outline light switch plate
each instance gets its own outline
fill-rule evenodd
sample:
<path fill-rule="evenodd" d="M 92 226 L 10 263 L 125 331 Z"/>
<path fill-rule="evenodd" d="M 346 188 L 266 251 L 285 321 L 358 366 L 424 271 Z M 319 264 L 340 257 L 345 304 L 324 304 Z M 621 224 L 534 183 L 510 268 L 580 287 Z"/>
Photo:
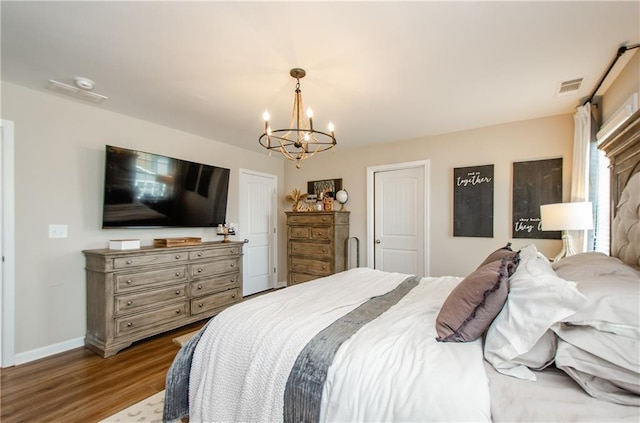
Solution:
<path fill-rule="evenodd" d="M 49 238 L 67 238 L 68 234 L 68 226 L 65 224 L 50 224 L 49 227 Z"/>

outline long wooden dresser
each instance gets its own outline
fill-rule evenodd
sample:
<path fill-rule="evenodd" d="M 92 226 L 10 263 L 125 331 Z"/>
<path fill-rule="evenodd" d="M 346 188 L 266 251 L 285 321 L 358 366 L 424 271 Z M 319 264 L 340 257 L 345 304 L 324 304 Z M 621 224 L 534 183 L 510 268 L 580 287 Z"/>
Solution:
<path fill-rule="evenodd" d="M 286 212 L 288 229 L 288 285 L 298 284 L 346 270 L 347 266 L 346 246 L 349 235 L 349 211 L 325 211 L 323 212 Z"/>
<path fill-rule="evenodd" d="M 85 347 L 106 358 L 129 346 L 135 341 L 210 317 L 242 299 L 242 242 L 208 242 L 193 246 L 156 248 L 147 246 L 136 250 L 113 250 L 107 249 L 85 250 L 87 285 L 87 327 Z"/>

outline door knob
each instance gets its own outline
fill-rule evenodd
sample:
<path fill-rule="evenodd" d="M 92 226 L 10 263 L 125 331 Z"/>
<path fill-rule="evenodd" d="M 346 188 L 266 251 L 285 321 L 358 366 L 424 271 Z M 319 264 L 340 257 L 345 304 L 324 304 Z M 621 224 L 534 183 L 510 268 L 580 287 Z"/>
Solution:
<path fill-rule="evenodd" d="M 249 243 L 249 239 L 246 239 L 245 237 L 244 242 L 245 243 Z"/>
<path fill-rule="evenodd" d="M 381 240 L 380 239 L 376 239 L 375 242 L 376 244 L 380 244 L 381 242 Z"/>

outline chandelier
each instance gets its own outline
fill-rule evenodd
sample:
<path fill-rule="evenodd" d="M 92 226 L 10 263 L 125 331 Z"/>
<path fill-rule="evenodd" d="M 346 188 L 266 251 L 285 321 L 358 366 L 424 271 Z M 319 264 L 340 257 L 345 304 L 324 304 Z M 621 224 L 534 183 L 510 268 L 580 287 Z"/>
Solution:
<path fill-rule="evenodd" d="M 297 80 L 295 91 L 292 114 L 289 128 L 272 130 L 269 125 L 270 116 L 268 111 L 264 111 L 265 131 L 259 138 L 259 143 L 268 150 L 270 155 L 272 151 L 280 152 L 285 158 L 296 162 L 296 167 L 301 168 L 301 161 L 309 158 L 319 152 L 333 148 L 336 144 L 333 124 L 329 121 L 328 132 L 317 131 L 313 126 L 313 111 L 309 108 L 306 112 L 306 118 L 302 116 L 303 105 L 300 87 L 300 79 L 306 75 L 305 69 L 294 68 L 290 70 L 290 75 Z"/>

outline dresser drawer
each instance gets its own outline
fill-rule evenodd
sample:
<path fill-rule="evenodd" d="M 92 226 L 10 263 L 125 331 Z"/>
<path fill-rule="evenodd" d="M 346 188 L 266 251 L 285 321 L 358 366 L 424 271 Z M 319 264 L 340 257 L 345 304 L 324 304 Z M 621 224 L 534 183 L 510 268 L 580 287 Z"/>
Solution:
<path fill-rule="evenodd" d="M 173 253 L 164 253 L 143 255 L 115 258 L 113 260 L 113 265 L 114 269 L 121 269 L 145 265 L 164 264 L 168 264 L 174 262 L 186 262 L 189 256 L 188 252 L 175 252 Z"/>
<path fill-rule="evenodd" d="M 213 310 L 214 309 L 232 304 L 240 299 L 240 294 L 239 289 L 234 289 L 191 300 L 191 314 L 194 315 Z"/>
<path fill-rule="evenodd" d="M 231 246 L 227 247 L 220 248 L 197 251 L 193 251 L 189 252 L 189 260 L 195 260 L 208 258 L 225 257 L 231 257 L 238 256 L 241 252 L 241 247 L 235 246 Z"/>
<path fill-rule="evenodd" d="M 177 322 L 188 319 L 188 301 L 183 301 L 156 309 L 150 310 L 146 312 L 125 317 L 116 318 L 116 336 L 120 336 L 140 331 L 169 322 Z"/>
<path fill-rule="evenodd" d="M 306 259 L 295 257 L 291 257 L 290 261 L 291 265 L 289 271 L 296 272 L 312 274 L 320 276 L 324 276 L 332 274 L 332 267 L 329 261 L 318 260 L 310 259 Z"/>
<path fill-rule="evenodd" d="M 313 275 L 296 273 L 292 271 L 289 275 L 289 285 L 293 285 L 302 283 L 319 278 L 321 276 Z"/>
<path fill-rule="evenodd" d="M 156 289 L 149 291 L 138 292 L 126 295 L 116 296 L 114 303 L 116 316 L 132 312 L 140 311 L 163 303 L 187 298 L 187 283 Z"/>
<path fill-rule="evenodd" d="M 291 251 L 290 252 L 291 254 L 300 255 L 311 255 L 318 258 L 324 259 L 324 258 L 328 259 L 331 257 L 332 247 L 328 244 L 318 244 L 314 243 L 294 242 L 292 241 L 290 244 Z"/>
<path fill-rule="evenodd" d="M 291 225 L 295 225 L 299 224 L 308 225 L 321 224 L 332 225 L 334 222 L 334 218 L 333 214 L 316 214 L 312 212 L 293 215 L 288 215 L 287 224 Z"/>
<path fill-rule="evenodd" d="M 289 239 L 296 239 L 305 240 L 310 239 L 311 233 L 311 228 L 307 227 L 304 227 L 293 226 L 289 227 Z"/>
<path fill-rule="evenodd" d="M 215 261 L 216 262 L 197 263 L 199 264 L 194 263 L 189 266 L 191 278 L 195 279 L 205 277 L 214 274 L 218 274 L 228 272 L 235 272 L 239 270 L 240 258 L 231 258 Z"/>
<path fill-rule="evenodd" d="M 310 230 L 310 240 L 330 241 L 332 238 L 333 231 L 328 227 L 311 227 Z"/>
<path fill-rule="evenodd" d="M 187 266 L 182 266 L 178 267 L 172 267 L 156 270 L 149 270 L 144 272 L 115 274 L 116 287 L 115 292 L 125 292 L 129 291 L 150 285 L 166 282 L 166 283 L 186 281 L 187 279 Z"/>
<path fill-rule="evenodd" d="M 197 297 L 234 288 L 239 287 L 239 273 L 234 273 L 232 274 L 204 279 L 200 279 L 196 281 L 191 282 L 191 297 Z"/>

